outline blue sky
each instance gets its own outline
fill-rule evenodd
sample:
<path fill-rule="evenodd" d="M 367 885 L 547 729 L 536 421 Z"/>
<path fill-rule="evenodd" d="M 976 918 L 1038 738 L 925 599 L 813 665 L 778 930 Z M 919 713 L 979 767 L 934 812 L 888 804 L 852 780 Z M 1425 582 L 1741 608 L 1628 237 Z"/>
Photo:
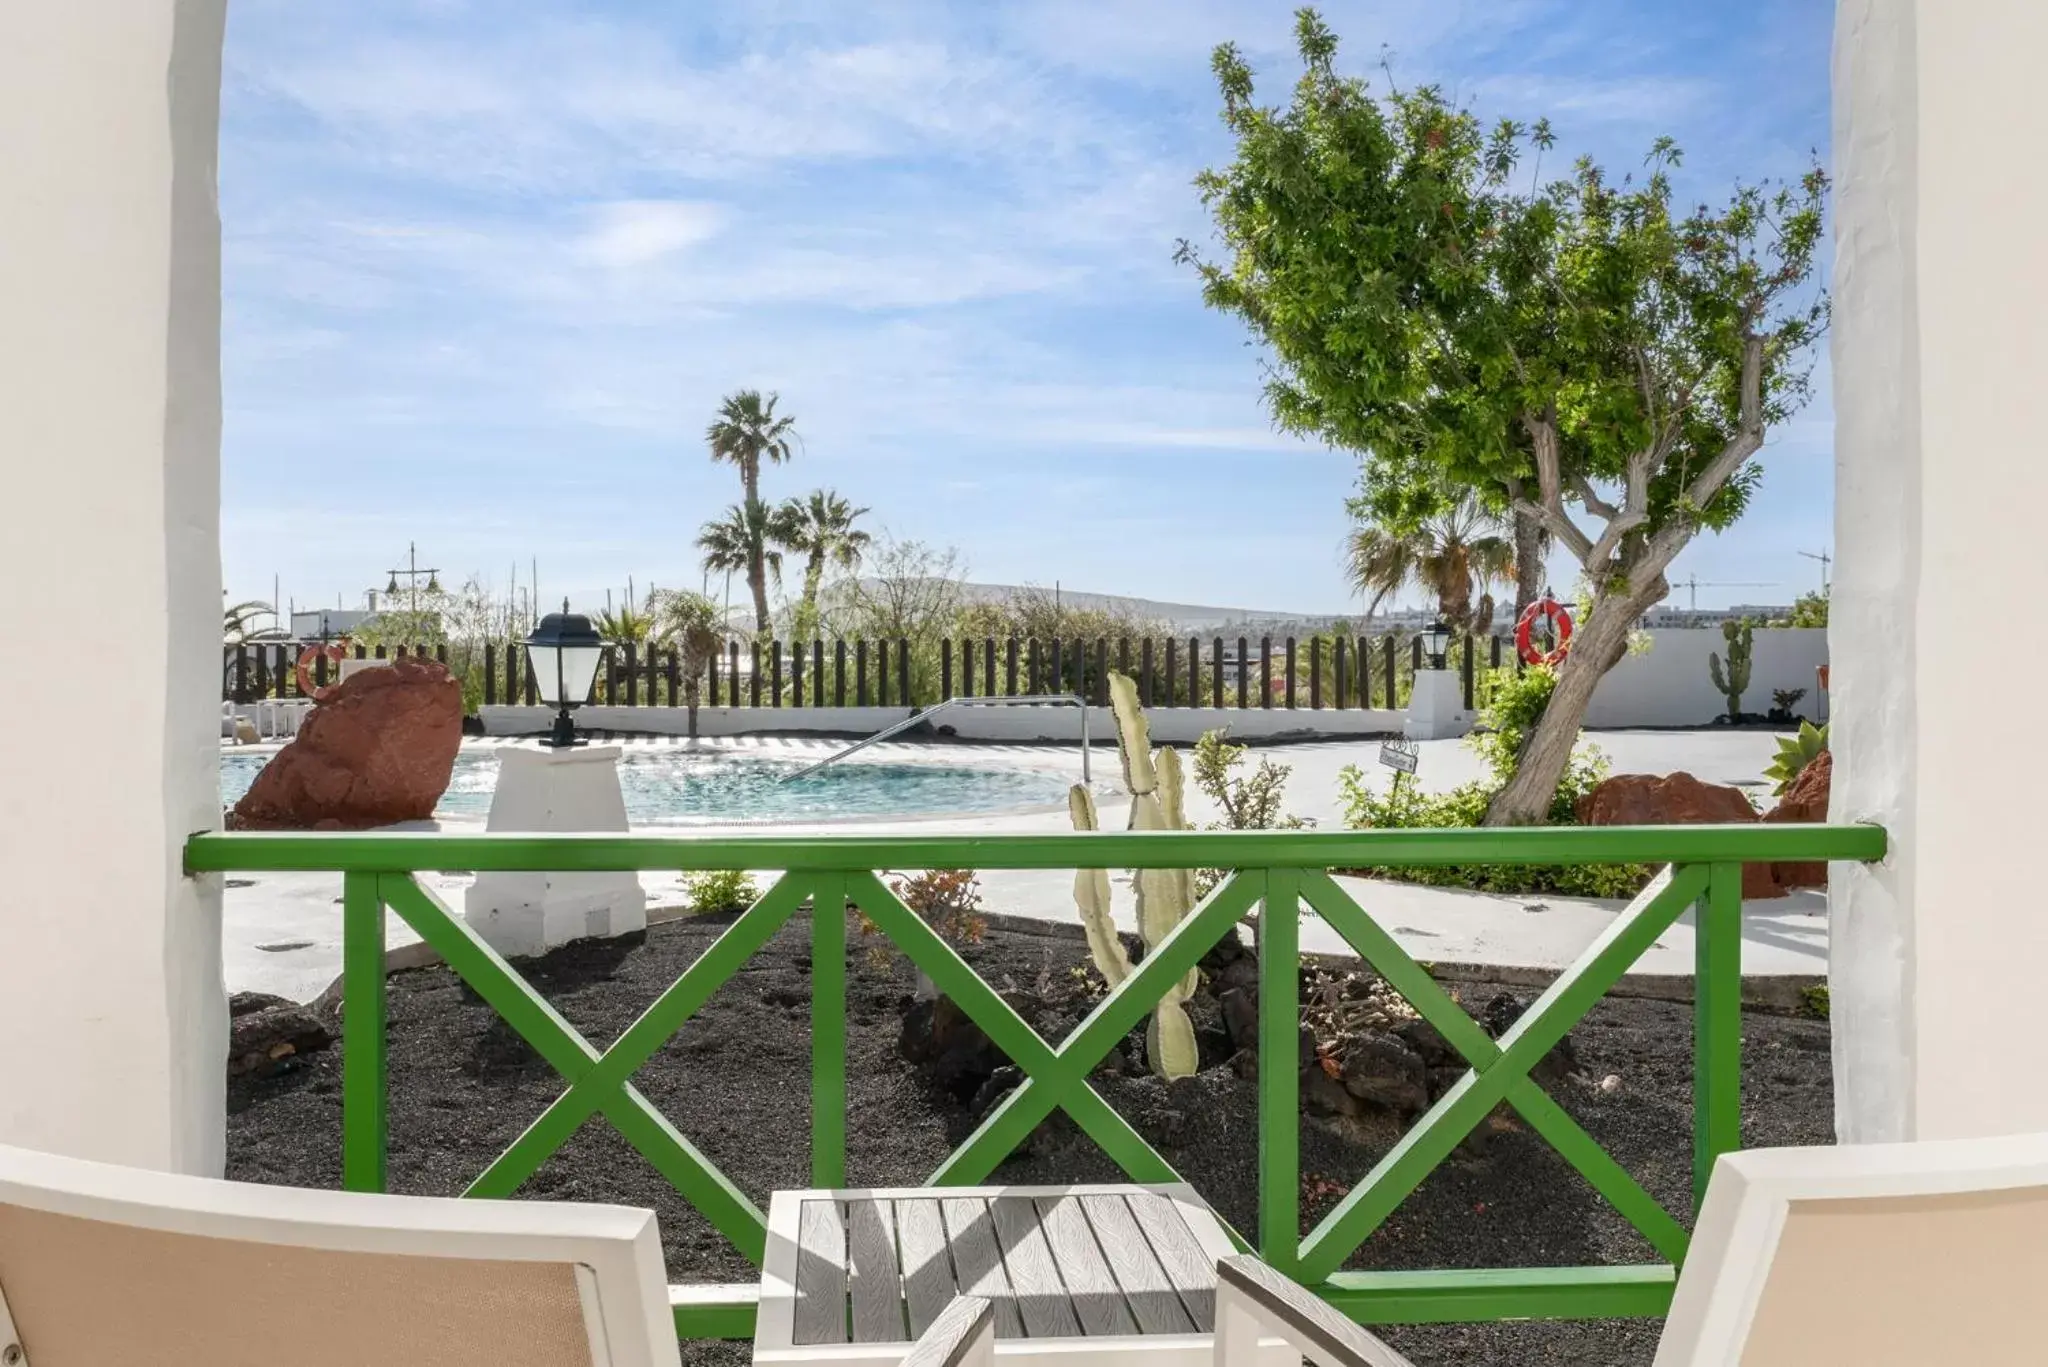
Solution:
<path fill-rule="evenodd" d="M 705 459 L 701 432 L 721 394 L 744 385 L 779 391 L 804 440 L 799 461 L 765 476 L 769 495 L 836 487 L 895 535 L 958 547 L 973 577 L 1274 610 L 1346 610 L 1338 553 L 1355 458 L 1275 434 L 1259 402 L 1259 360 L 1237 322 L 1203 310 L 1192 275 L 1170 261 L 1177 237 L 1208 238 L 1190 177 L 1229 155 L 1207 62 L 1216 41 L 1239 42 L 1278 101 L 1292 78 L 1289 5 L 1236 0 L 670 0 L 236 0 L 230 22 L 220 167 L 226 260 L 223 568 L 234 595 L 356 602 L 416 540 L 425 564 L 497 579 L 537 556 L 543 593 L 601 602 L 606 585 L 696 583 L 695 528 L 738 497 L 735 472 Z M 1646 0 L 1363 0 L 1322 6 L 1358 70 L 1388 47 L 1403 82 L 1438 81 L 1484 116 L 1551 117 L 1564 153 L 1588 152 L 1620 172 L 1663 132 L 1684 145 L 1683 193 L 1716 196 L 1738 177 L 1795 174 L 1827 142 L 1828 0 L 1749 0 L 1712 6 Z M 1764 490 L 1740 528 L 1687 550 L 1674 575 L 1774 586 L 1698 589 L 1698 602 L 1785 601 L 1819 577 L 1799 554 L 1830 541 L 1832 423 L 1823 365 L 1817 402 L 1766 446 Z"/>

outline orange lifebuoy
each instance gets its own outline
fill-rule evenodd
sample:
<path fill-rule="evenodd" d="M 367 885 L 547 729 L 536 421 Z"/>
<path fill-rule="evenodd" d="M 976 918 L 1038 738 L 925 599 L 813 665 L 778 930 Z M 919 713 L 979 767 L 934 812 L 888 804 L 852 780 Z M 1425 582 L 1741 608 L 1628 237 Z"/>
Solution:
<path fill-rule="evenodd" d="M 348 657 L 348 643 L 345 639 L 337 642 L 308 645 L 299 654 L 296 665 L 296 679 L 300 695 L 318 701 L 327 696 L 333 685 L 316 686 L 310 672 L 312 666 L 323 656 L 337 665 Z"/>
<path fill-rule="evenodd" d="M 1554 665 L 1566 658 L 1573 629 L 1573 622 L 1567 609 L 1548 593 L 1531 603 L 1520 616 L 1516 629 L 1517 650 L 1521 659 L 1528 664 Z M 1547 652 L 1537 649 L 1532 640 L 1532 629 L 1539 618 L 1547 619 L 1554 627 L 1557 639 L 1555 648 Z"/>

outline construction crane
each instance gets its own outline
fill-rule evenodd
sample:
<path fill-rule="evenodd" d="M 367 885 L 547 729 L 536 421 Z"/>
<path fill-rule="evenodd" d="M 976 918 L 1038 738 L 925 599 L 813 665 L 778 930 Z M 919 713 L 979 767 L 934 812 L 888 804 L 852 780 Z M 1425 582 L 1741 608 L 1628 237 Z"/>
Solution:
<path fill-rule="evenodd" d="M 1830 576 L 1830 569 L 1832 561 L 1832 555 L 1824 550 L 1818 553 L 1801 550 L 1796 553 L 1802 557 L 1817 561 L 1821 565 L 1822 585 L 1822 592 L 1826 593 L 1829 589 L 1831 581 Z"/>
<path fill-rule="evenodd" d="M 1694 575 L 1678 582 L 1689 589 L 1689 611 L 1697 611 L 1697 587 L 1776 587 L 1775 582 L 1735 581 L 1700 581 Z"/>

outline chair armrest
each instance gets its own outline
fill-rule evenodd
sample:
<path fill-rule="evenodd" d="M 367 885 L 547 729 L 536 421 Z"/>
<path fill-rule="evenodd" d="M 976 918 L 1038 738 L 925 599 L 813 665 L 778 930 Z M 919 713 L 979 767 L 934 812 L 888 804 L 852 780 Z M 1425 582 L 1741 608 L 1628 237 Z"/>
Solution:
<path fill-rule="evenodd" d="M 986 1298 L 962 1296 L 953 1300 L 932 1323 L 902 1360 L 902 1367 L 990 1367 L 993 1362 L 994 1330 L 992 1304 Z"/>
<path fill-rule="evenodd" d="M 1257 1329 L 1272 1331 L 1322 1367 L 1414 1367 L 1410 1360 L 1304 1288 L 1280 1274 L 1256 1257 L 1241 1255 L 1218 1261 L 1216 1367 L 1255 1367 Z"/>

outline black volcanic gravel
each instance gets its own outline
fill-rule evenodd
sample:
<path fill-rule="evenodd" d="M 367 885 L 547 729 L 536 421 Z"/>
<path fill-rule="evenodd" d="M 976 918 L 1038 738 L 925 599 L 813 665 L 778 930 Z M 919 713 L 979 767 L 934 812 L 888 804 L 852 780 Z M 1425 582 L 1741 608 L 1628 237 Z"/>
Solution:
<path fill-rule="evenodd" d="M 809 1186 L 809 925 L 800 914 L 743 967 L 636 1077 L 636 1084 L 676 1127 L 765 1209 L 772 1189 Z M 399 1193 L 458 1194 L 563 1088 L 555 1074 L 448 970 L 433 966 L 390 978 L 390 1187 Z M 1654 1260 L 1650 1248 L 1537 1135 L 1511 1127 L 1451 1156 L 1347 1265 L 1360 1268 L 1566 1265 Z M 1659 1000 L 1607 999 L 1573 1033 L 1582 1072 L 1551 1092 L 1669 1210 L 1690 1208 L 1692 1008 Z M 848 977 L 848 1178 L 856 1185 L 916 1185 L 974 1126 L 967 1107 L 927 1084 L 895 1051 L 912 970 L 854 933 Z M 1226 1064 L 1171 1084 L 1113 1063 L 1094 1085 L 1239 1230 L 1256 1229 L 1257 1087 Z M 332 1188 L 340 1182 L 340 1047 L 334 1047 L 271 1079 L 230 1083 L 228 1176 L 240 1180 Z M 521 966 L 528 979 L 593 1043 L 603 1048 L 730 923 L 703 917 L 654 927 L 642 938 L 572 945 Z M 756 1271 L 599 1117 L 528 1181 L 521 1196 L 634 1204 L 658 1211 L 673 1281 L 751 1281 Z M 1390 1327 L 1382 1334 L 1424 1367 L 1648 1365 L 1658 1334 L 1655 1320 Z M 1827 1022 L 1750 1013 L 1745 1018 L 1745 1145 L 1832 1143 L 1832 1101 Z M 1086 1008 L 1086 951 L 1076 927 L 1000 924 L 964 956 L 1003 993 L 1065 1000 L 1056 1010 L 1024 1013 L 1056 1040 Z M 1301 1141 L 1305 1229 L 1398 1137 L 1396 1122 L 1304 1118 Z M 1034 1184 L 1118 1180 L 1123 1176 L 1065 1118 L 1055 1118 L 993 1180 Z M 746 1343 L 687 1343 L 686 1361 L 741 1364 Z M 1503 988 L 1465 982 L 1455 992 L 1472 1011 Z"/>

